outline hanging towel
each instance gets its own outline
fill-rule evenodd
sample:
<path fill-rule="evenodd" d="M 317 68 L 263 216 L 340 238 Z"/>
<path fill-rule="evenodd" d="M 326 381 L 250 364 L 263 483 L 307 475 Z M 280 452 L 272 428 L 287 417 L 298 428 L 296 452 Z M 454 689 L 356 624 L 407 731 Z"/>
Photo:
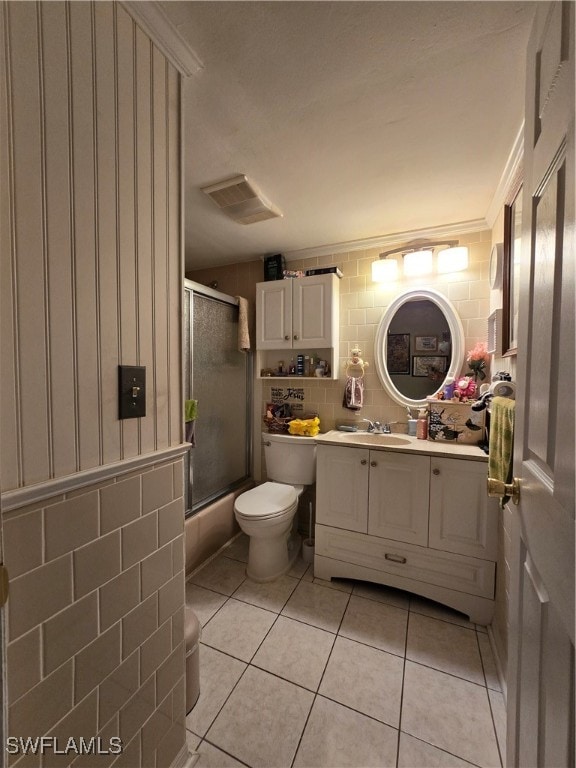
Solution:
<path fill-rule="evenodd" d="M 234 297 L 238 300 L 239 313 L 238 320 L 238 350 L 242 352 L 246 352 L 250 350 L 250 341 L 248 323 L 248 303 L 247 299 L 238 296 Z"/>
<path fill-rule="evenodd" d="M 363 381 L 363 377 L 357 377 L 347 376 L 345 385 L 343 401 L 343 407 L 353 410 L 361 410 L 363 403 L 363 390 L 364 386 Z"/>
<path fill-rule="evenodd" d="M 489 477 L 508 483 L 511 482 L 512 476 L 515 400 L 503 397 L 493 397 L 491 405 L 488 470 Z M 502 508 L 509 498 L 505 496 L 501 501 Z"/>
<path fill-rule="evenodd" d="M 193 399 L 185 401 L 185 441 L 191 443 L 192 447 L 195 447 L 195 426 L 198 409 L 198 401 Z"/>

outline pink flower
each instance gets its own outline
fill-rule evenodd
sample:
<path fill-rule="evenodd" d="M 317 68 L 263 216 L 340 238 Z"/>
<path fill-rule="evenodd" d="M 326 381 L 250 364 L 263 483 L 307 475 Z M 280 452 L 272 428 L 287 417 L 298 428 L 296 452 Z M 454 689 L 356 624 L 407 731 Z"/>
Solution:
<path fill-rule="evenodd" d="M 467 362 L 478 361 L 486 361 L 487 357 L 487 346 L 485 342 L 478 342 L 472 350 L 468 351 L 467 356 Z"/>

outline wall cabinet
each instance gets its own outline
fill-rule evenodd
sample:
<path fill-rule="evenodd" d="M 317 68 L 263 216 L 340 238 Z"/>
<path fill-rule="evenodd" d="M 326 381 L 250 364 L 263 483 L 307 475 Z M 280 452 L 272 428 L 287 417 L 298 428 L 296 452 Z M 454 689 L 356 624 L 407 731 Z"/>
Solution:
<path fill-rule="evenodd" d="M 307 277 L 258 283 L 256 287 L 256 348 L 259 353 L 259 367 L 275 369 L 281 352 L 286 365 L 300 353 L 311 353 L 329 361 L 334 378 L 337 378 L 337 368 L 334 364 L 338 354 L 339 338 L 339 279 L 334 273 Z"/>
<path fill-rule="evenodd" d="M 450 606 L 469 615 L 471 620 L 481 624 L 490 623 L 493 610 L 498 513 L 497 503 L 486 495 L 486 462 L 361 448 L 317 445 L 317 490 L 315 575 L 326 580 L 337 576 L 364 579 L 411 591 Z"/>

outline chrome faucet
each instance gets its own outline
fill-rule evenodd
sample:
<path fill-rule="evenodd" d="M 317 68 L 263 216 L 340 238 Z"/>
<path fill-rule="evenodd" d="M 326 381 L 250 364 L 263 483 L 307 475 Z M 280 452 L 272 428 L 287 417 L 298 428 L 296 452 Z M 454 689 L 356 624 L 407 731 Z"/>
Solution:
<path fill-rule="evenodd" d="M 369 419 L 364 419 L 362 420 L 368 422 L 367 432 L 371 433 L 380 434 L 389 434 L 391 431 L 389 424 L 382 424 L 378 421 L 374 421 L 374 422 Z"/>

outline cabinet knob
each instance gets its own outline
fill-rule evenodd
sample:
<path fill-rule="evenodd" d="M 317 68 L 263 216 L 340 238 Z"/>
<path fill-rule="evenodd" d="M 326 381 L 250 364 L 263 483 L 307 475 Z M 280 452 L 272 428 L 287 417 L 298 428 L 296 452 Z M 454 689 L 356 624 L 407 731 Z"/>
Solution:
<path fill-rule="evenodd" d="M 371 467 L 375 467 L 377 466 L 377 462 L 375 461 L 371 461 L 370 464 Z"/>
<path fill-rule="evenodd" d="M 360 463 L 362 464 L 360 465 L 365 465 L 367 464 L 367 460 L 366 459 L 362 459 Z"/>
<path fill-rule="evenodd" d="M 290 340 L 290 336 L 289 335 L 285 335 L 284 339 L 287 341 Z"/>
<path fill-rule="evenodd" d="M 294 340 L 298 340 L 299 338 L 298 334 L 294 334 L 293 338 Z"/>
<path fill-rule="evenodd" d="M 440 469 L 436 468 L 435 467 L 432 471 L 432 474 L 436 475 L 440 475 Z"/>

